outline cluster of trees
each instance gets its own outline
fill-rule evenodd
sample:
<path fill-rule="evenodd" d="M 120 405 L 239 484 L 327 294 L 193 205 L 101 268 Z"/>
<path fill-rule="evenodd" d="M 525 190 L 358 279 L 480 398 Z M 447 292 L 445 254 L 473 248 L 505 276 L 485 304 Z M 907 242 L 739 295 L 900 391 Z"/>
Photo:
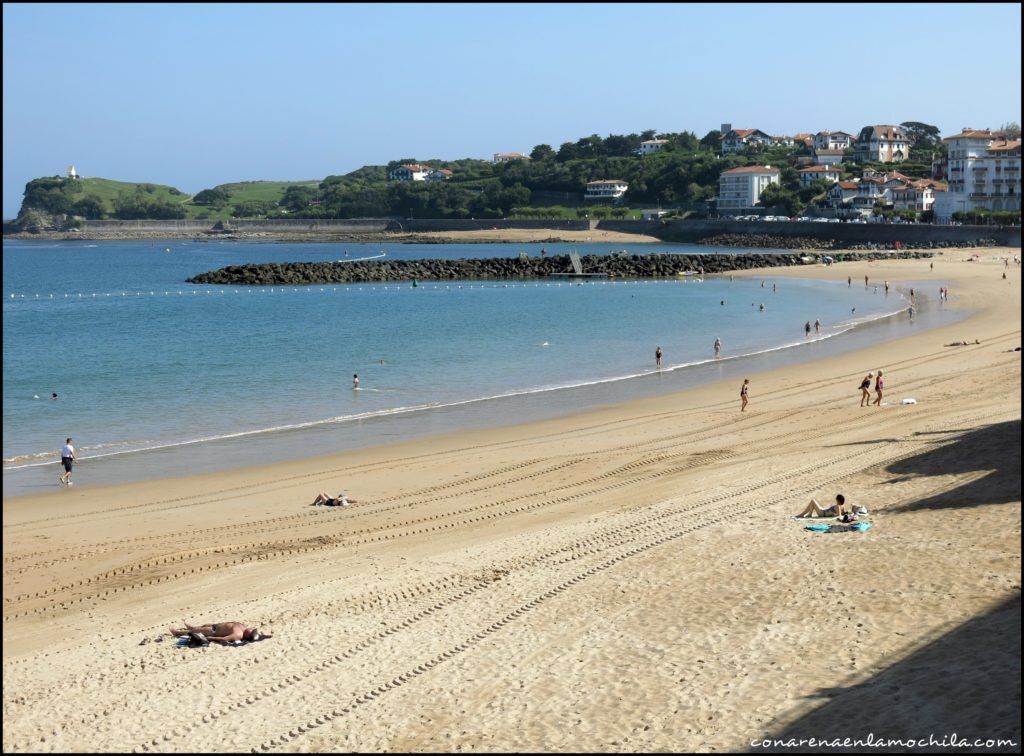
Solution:
<path fill-rule="evenodd" d="M 998 211 L 991 211 L 984 208 L 965 212 L 955 212 L 951 215 L 953 221 L 966 224 L 985 225 L 1021 225 L 1021 214 L 1020 210 Z"/>
<path fill-rule="evenodd" d="M 155 189 L 152 184 L 143 184 L 136 187 L 133 192 L 121 192 L 113 201 L 113 218 L 126 220 L 133 219 L 182 219 L 187 217 L 187 212 L 181 204 L 153 196 Z"/>

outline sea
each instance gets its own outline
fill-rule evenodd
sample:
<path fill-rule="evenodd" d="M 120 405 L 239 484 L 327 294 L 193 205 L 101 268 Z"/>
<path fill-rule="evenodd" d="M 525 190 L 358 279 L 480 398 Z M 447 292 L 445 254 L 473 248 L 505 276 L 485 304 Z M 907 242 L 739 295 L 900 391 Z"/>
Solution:
<path fill-rule="evenodd" d="M 562 254 L 763 252 L 682 245 L 518 244 L 263 243 L 228 241 L 3 241 L 3 495 L 34 494 L 57 486 L 60 447 L 72 436 L 80 461 L 73 477 L 77 485 L 100 485 L 182 475 L 307 457 L 471 428 L 490 427 L 553 417 L 635 398 L 656 396 L 785 364 L 805 362 L 952 321 L 963 314 L 944 309 L 937 295 L 941 281 L 919 283 L 917 318 L 909 319 L 907 285 L 885 292 L 881 282 L 848 281 L 839 268 L 832 280 L 810 281 L 786 277 L 785 267 L 761 278 L 714 275 L 652 280 L 429 281 L 368 284 L 253 287 L 186 284 L 190 276 L 229 265 L 283 261 L 506 257 Z M 655 366 L 655 347 L 663 350 L 663 367 Z M 723 343 L 720 358 L 713 354 L 716 337 Z M 806 336 L 805 322 L 822 324 Z"/>

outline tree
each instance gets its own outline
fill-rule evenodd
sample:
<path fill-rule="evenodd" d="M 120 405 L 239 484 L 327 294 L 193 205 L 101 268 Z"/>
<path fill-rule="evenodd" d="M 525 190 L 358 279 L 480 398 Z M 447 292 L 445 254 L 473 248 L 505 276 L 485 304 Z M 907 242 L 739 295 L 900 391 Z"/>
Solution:
<path fill-rule="evenodd" d="M 762 207 L 769 208 L 775 207 L 781 208 L 786 215 L 792 216 L 797 214 L 803 209 L 803 205 L 794 192 L 788 190 L 777 184 L 769 184 L 760 195 L 759 203 Z"/>
<path fill-rule="evenodd" d="M 700 139 L 700 146 L 711 151 L 716 152 L 720 149 L 722 133 L 717 130 L 710 130 L 705 136 Z"/>
<path fill-rule="evenodd" d="M 576 159 L 580 157 L 579 149 L 575 143 L 571 142 L 565 142 L 560 147 L 556 156 L 556 159 L 561 162 L 565 162 Z"/>
<path fill-rule="evenodd" d="M 87 195 L 75 202 L 72 208 L 72 212 L 89 220 L 98 220 L 103 218 L 105 213 L 105 207 L 103 202 L 97 195 Z"/>
<path fill-rule="evenodd" d="M 232 212 L 233 217 L 240 218 L 261 216 L 273 211 L 276 206 L 274 202 L 259 200 L 242 201 L 236 205 Z"/>
<path fill-rule="evenodd" d="M 203 206 L 221 207 L 229 203 L 230 199 L 229 193 L 225 190 L 221 188 L 204 189 L 197 193 L 192 200 L 192 204 Z"/>
<path fill-rule="evenodd" d="M 912 143 L 912 148 L 916 148 L 922 150 L 928 150 L 933 149 L 940 140 L 940 131 L 938 127 L 920 122 L 912 122 L 904 122 L 900 124 L 907 133 Z"/>
<path fill-rule="evenodd" d="M 556 154 L 553 148 L 547 144 L 538 144 L 533 149 L 530 154 L 531 159 L 537 161 L 545 161 L 555 159 Z"/>
<path fill-rule="evenodd" d="M 1011 121 L 1003 124 L 999 130 L 1006 134 L 1006 138 L 1011 140 L 1016 139 L 1020 139 L 1021 135 L 1021 128 L 1018 122 Z"/>

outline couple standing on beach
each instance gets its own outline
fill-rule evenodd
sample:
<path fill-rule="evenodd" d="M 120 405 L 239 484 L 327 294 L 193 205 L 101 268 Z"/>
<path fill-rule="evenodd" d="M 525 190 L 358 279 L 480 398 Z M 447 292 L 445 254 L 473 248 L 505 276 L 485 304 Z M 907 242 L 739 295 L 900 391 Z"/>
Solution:
<path fill-rule="evenodd" d="M 860 388 L 862 392 L 861 407 L 874 405 L 875 406 L 880 406 L 883 394 L 884 385 L 883 370 L 878 370 L 877 377 L 871 371 L 866 375 L 860 384 Z M 876 399 L 872 402 L 870 396 L 870 388 L 873 377 L 875 384 L 874 388 L 876 395 Z"/>

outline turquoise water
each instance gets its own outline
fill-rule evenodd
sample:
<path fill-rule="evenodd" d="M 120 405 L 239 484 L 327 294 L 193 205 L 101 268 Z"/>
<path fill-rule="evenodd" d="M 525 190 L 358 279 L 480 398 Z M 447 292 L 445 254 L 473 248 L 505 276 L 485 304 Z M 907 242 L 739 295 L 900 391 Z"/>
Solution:
<path fill-rule="evenodd" d="M 537 254 L 541 245 L 382 245 L 153 242 L 3 242 L 3 448 L 5 488 L 27 471 L 56 469 L 59 447 L 71 435 L 94 480 L 103 479 L 103 461 L 159 466 L 162 474 L 184 474 L 210 455 L 240 463 L 265 462 L 287 447 L 295 454 L 318 453 L 437 431 L 437 413 L 470 412 L 463 425 L 511 422 L 523 418 L 524 400 L 552 411 L 608 400 L 605 393 L 580 394 L 588 387 L 616 386 L 615 398 L 684 388 L 687 377 L 714 363 L 712 342 L 721 337 L 724 362 L 775 351 L 796 352 L 850 331 L 855 325 L 905 311 L 907 303 L 895 289 L 887 295 L 861 283 L 800 281 L 779 276 L 757 279 L 709 277 L 703 281 L 467 282 L 286 287 L 214 287 L 184 284 L 186 277 L 226 265 L 250 262 L 354 259 L 384 254 L 391 259 L 515 256 L 521 251 Z M 609 245 L 545 245 L 549 253 L 604 254 Z M 629 251 L 712 251 L 683 245 L 651 247 L 636 245 Z M 823 325 L 819 338 L 805 339 L 803 323 L 819 319 Z M 655 377 L 654 346 L 664 351 L 664 369 Z M 233 438 L 237 443 L 231 455 L 221 452 Z M 351 388 L 354 373 L 359 374 L 360 390 Z"/>

